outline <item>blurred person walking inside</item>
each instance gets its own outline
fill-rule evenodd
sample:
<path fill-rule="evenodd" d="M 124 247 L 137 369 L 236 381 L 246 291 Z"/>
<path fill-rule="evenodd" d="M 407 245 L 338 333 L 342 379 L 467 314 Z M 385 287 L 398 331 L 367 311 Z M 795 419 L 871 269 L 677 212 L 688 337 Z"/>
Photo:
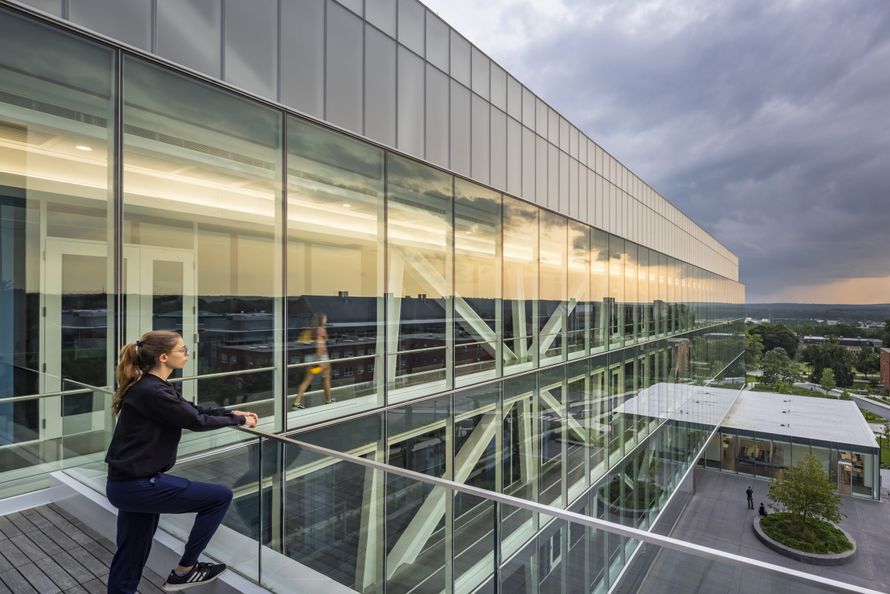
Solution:
<path fill-rule="evenodd" d="M 305 392 L 315 378 L 321 374 L 323 390 L 325 397 L 325 404 L 329 404 L 335 401 L 331 392 L 331 369 L 327 347 L 327 331 L 325 327 L 328 317 L 323 313 L 316 313 L 311 318 L 309 327 L 302 332 L 298 340 L 303 343 L 314 344 L 314 352 L 306 356 L 306 361 L 315 363 L 306 369 L 304 378 L 299 387 L 293 407 L 297 409 L 304 409 L 303 398 Z"/>
<path fill-rule="evenodd" d="M 117 422 L 105 461 L 108 465 L 107 498 L 118 509 L 116 549 L 107 582 L 109 594 L 135 594 L 150 551 L 161 513 L 197 513 L 196 518 L 178 566 L 171 571 L 162 589 L 176 591 L 215 580 L 226 568 L 225 564 L 201 563 L 198 559 L 222 521 L 233 495 L 231 489 L 222 485 L 195 482 L 165 473 L 174 466 L 182 430 L 203 431 L 242 425 L 255 427 L 258 419 L 255 413 L 197 406 L 183 398 L 168 379 L 175 370 L 184 368 L 190 354 L 180 335 L 171 331 L 153 331 L 124 346 L 120 353 L 116 376 L 117 387 L 112 406 Z"/>

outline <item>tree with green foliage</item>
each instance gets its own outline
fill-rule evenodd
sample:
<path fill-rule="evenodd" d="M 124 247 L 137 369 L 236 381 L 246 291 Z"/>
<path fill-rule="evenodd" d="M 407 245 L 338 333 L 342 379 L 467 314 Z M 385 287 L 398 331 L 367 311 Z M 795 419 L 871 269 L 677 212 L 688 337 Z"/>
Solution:
<path fill-rule="evenodd" d="M 796 334 L 791 329 L 781 324 L 765 323 L 751 327 L 749 332 L 759 335 L 763 343 L 764 351 L 767 352 L 779 347 L 783 348 L 789 357 L 793 358 L 797 352 L 799 340 Z"/>
<path fill-rule="evenodd" d="M 835 487 L 823 469 L 822 463 L 812 454 L 807 454 L 801 461 L 784 471 L 783 476 L 773 481 L 769 489 L 769 498 L 780 504 L 802 525 L 815 520 L 822 520 L 835 524 L 845 516 L 840 512 L 841 497 L 836 492 Z"/>
<path fill-rule="evenodd" d="M 825 392 L 827 394 L 832 390 L 837 387 L 836 379 L 833 371 L 829 366 L 823 369 L 820 380 L 820 386 Z"/>
<path fill-rule="evenodd" d="M 880 372 L 880 357 L 878 353 L 874 352 L 869 349 L 864 348 L 861 349 L 856 358 L 855 365 L 857 371 L 864 375 L 874 374 Z"/>
<path fill-rule="evenodd" d="M 769 351 L 763 356 L 762 360 L 763 382 L 770 384 L 774 384 L 780 381 L 791 383 L 796 379 L 796 371 L 797 367 L 782 347 L 778 347 Z"/>
<path fill-rule="evenodd" d="M 746 330 L 745 364 L 748 369 L 756 369 L 760 367 L 764 350 L 764 346 L 762 338 L 759 334 L 753 333 Z"/>
<path fill-rule="evenodd" d="M 809 345 L 802 350 L 801 358 L 812 365 L 812 372 L 810 376 L 810 381 L 817 383 L 821 380 L 822 370 L 829 366 L 834 373 L 838 387 L 850 387 L 853 383 L 853 358 L 850 352 L 842 346 L 835 344 L 821 344 L 819 345 Z"/>

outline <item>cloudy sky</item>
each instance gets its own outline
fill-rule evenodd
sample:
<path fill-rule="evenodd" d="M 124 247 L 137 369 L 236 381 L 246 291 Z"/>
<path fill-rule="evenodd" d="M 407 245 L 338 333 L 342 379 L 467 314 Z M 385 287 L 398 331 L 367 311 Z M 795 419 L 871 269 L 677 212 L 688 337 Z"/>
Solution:
<path fill-rule="evenodd" d="M 424 0 L 427 5 L 736 253 L 749 302 L 890 303 L 890 0 L 436 0 Z"/>

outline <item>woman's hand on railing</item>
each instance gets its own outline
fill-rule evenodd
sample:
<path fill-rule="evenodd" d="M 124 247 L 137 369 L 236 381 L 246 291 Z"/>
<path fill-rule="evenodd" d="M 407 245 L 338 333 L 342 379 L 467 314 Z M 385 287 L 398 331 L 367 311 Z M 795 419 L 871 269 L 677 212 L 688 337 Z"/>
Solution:
<path fill-rule="evenodd" d="M 234 410 L 230 412 L 234 415 L 244 417 L 245 421 L 244 425 L 250 428 L 256 427 L 259 417 L 254 412 Z"/>

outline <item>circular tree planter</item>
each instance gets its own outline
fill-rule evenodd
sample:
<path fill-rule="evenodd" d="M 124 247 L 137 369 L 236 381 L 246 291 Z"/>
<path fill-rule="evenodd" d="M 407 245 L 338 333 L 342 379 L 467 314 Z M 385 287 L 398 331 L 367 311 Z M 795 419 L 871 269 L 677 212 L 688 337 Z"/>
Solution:
<path fill-rule="evenodd" d="M 761 525 L 761 516 L 755 516 L 753 523 L 753 528 L 758 539 L 771 549 L 776 552 L 801 562 L 816 565 L 829 566 L 846 564 L 855 558 L 857 551 L 857 546 L 855 541 L 848 532 L 841 528 L 836 526 L 843 533 L 853 546 L 851 550 L 840 553 L 833 553 L 825 554 L 804 552 L 787 546 L 773 539 L 765 533 Z"/>

